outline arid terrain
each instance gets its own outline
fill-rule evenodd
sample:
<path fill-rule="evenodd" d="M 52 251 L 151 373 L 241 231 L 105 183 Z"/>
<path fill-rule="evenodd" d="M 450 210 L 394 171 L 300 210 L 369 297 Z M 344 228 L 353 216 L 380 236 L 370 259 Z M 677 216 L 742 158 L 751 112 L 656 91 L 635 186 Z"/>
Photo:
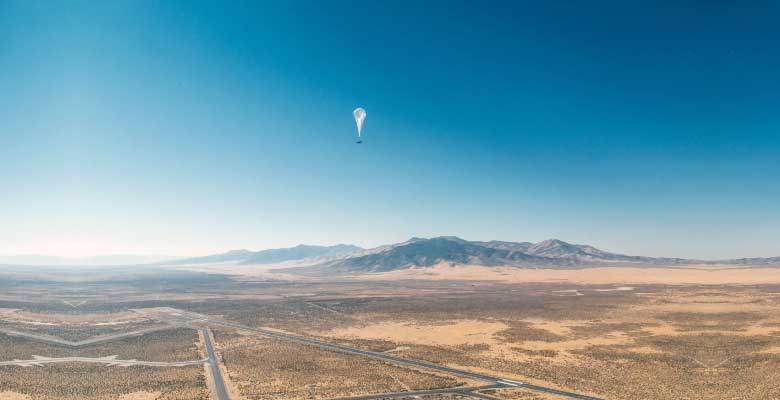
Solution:
<path fill-rule="evenodd" d="M 780 399 L 780 285 L 645 284 L 596 284 L 455 279 L 451 280 L 349 279 L 297 282 L 174 271 L 152 285 L 150 275 L 121 273 L 98 279 L 39 279 L 7 273 L 2 278 L 0 306 L 0 399 L 111 399 L 134 400 L 171 399 L 326 399 L 388 394 L 398 398 L 418 396 L 442 399 L 469 397 L 508 399 L 563 399 L 567 398 L 626 399 Z"/>

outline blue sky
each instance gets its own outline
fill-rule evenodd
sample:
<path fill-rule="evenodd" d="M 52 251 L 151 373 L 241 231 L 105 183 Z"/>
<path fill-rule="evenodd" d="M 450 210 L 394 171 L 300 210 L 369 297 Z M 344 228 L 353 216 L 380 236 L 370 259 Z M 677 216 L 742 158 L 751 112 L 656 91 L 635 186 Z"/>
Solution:
<path fill-rule="evenodd" d="M 257 249 L 307 243 L 349 243 L 372 246 L 419 236 L 456 235 L 470 239 L 541 240 L 552 237 L 632 254 L 709 258 L 780 255 L 780 72 L 780 7 L 777 3 L 689 2 L 683 6 L 665 2 L 433 2 L 199 2 L 191 1 L 33 2 L 0 0 L 0 254 L 55 254 L 71 256 L 118 253 L 196 255 L 238 248 Z M 352 109 L 359 105 L 367 110 L 364 145 L 356 145 Z"/>

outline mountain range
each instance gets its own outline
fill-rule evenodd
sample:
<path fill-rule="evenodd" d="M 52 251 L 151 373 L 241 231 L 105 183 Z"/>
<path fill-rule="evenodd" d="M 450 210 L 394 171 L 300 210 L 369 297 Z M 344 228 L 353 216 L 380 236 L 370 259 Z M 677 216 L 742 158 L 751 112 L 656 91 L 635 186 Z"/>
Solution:
<path fill-rule="evenodd" d="M 175 264 L 205 264 L 212 263 L 233 262 L 244 265 L 259 264 L 273 264 L 308 259 L 315 259 L 313 260 L 320 259 L 324 260 L 333 258 L 362 251 L 363 249 L 357 246 L 342 244 L 331 246 L 301 245 L 289 248 L 271 249 L 258 251 L 240 250 L 234 250 L 224 253 L 200 257 L 176 260 Z"/>
<path fill-rule="evenodd" d="M 452 236 L 430 238 L 413 238 L 404 242 L 370 249 L 365 249 L 351 245 L 320 246 L 300 245 L 296 247 L 258 251 L 237 250 L 215 255 L 177 261 L 176 264 L 194 264 L 228 262 L 244 265 L 261 264 L 285 264 L 289 267 L 304 265 L 321 272 L 346 273 L 383 272 L 409 268 L 424 268 L 444 263 L 454 265 L 506 266 L 522 268 L 553 268 L 560 269 L 610 265 L 680 266 L 706 264 L 755 266 L 780 266 L 780 257 L 764 258 L 750 258 L 712 261 L 676 258 L 664 258 L 626 255 L 604 251 L 589 245 L 571 244 L 554 238 L 536 243 L 499 241 L 470 241 Z"/>

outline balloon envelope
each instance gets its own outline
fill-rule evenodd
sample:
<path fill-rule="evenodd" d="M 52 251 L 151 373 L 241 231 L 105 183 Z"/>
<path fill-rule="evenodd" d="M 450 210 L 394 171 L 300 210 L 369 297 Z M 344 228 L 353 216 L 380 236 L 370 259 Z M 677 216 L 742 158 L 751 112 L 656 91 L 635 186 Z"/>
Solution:
<path fill-rule="evenodd" d="M 353 115 L 355 119 L 358 131 L 358 136 L 360 137 L 362 133 L 362 126 L 366 116 L 366 112 L 363 108 L 359 107 L 353 111 Z"/>

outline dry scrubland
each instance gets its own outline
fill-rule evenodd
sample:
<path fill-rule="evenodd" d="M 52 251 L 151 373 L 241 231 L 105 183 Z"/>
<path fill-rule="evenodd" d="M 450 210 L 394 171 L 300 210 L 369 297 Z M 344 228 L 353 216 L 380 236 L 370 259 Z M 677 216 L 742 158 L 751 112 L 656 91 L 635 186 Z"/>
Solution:
<path fill-rule="evenodd" d="M 0 294 L 0 324 L 7 328 L 35 331 L 60 326 L 81 327 L 94 333 L 75 332 L 72 337 L 87 337 L 108 326 L 114 331 L 158 324 L 131 310 L 152 307 L 169 307 L 201 313 L 250 326 L 265 327 L 347 344 L 352 346 L 584 393 L 610 400 L 689 399 L 735 400 L 780 399 L 780 286 L 690 285 L 573 285 L 569 283 L 519 283 L 454 280 L 306 282 L 198 280 L 190 277 L 178 285 L 171 279 L 163 294 L 147 283 L 125 283 L 120 295 L 110 283 L 85 285 L 41 284 L 29 289 L 20 284 Z M 461 379 L 298 344 L 220 329 L 213 332 L 233 389 L 242 394 L 243 399 L 308 397 L 306 385 L 317 384 L 317 398 L 474 384 Z M 7 400 L 111 399 L 116 400 L 207 399 L 206 379 L 203 366 L 177 368 L 115 367 L 74 363 L 25 368 L 0 367 L 0 398 Z M 197 331 L 186 328 L 176 328 L 75 349 L 0 335 L 0 359 L 30 359 L 34 354 L 51 357 L 116 355 L 120 358 L 150 361 L 179 361 L 203 358 L 197 350 Z M 519 389 L 502 389 L 483 392 L 507 400 L 548 400 L 556 397 Z M 90 301 L 76 308 L 57 298 L 58 290 L 67 293 L 69 302 L 81 294 Z M 454 395 L 439 395 L 435 399 L 454 399 Z"/>
<path fill-rule="evenodd" d="M 204 371 L 201 366 L 163 368 L 123 367 L 75 363 L 61 363 L 36 367 L 0 366 L 0 400 L 77 400 L 89 399 L 122 400 L 205 400 L 209 397 Z M 190 328 L 171 328 L 76 348 L 0 333 L 0 361 L 29 360 L 36 356 L 53 357 L 102 357 L 114 355 L 121 359 L 168 362 L 198 360 L 203 357 L 198 348 L 198 332 Z M 83 312 L 58 308 L 47 310 L 43 303 L 29 303 L 29 309 L 2 309 L 0 327 L 35 334 L 42 334 L 69 340 L 81 340 L 100 335 L 120 333 L 161 326 L 159 322 L 146 319 L 127 310 L 118 312 Z"/>
<path fill-rule="evenodd" d="M 198 332 L 189 328 L 173 328 L 173 329 L 148 333 L 138 337 L 127 337 L 109 342 L 92 345 L 77 349 L 45 343 L 21 337 L 8 336 L 0 333 L 0 361 L 21 360 L 31 359 L 33 355 L 56 358 L 63 357 L 102 357 L 115 355 L 120 359 L 133 359 L 145 361 L 175 362 L 197 360 L 203 357 L 198 351 L 197 345 L 198 339 Z"/>
<path fill-rule="evenodd" d="M 318 398 L 344 397 L 363 394 L 432 389 L 461 386 L 469 381 L 460 378 L 399 366 L 361 357 L 279 340 L 238 334 L 227 331 L 215 331 L 214 336 L 221 350 L 222 359 L 232 381 L 244 397 L 268 399 L 309 399 L 308 385 L 315 384 Z"/>
<path fill-rule="evenodd" d="M 441 364 L 502 375 L 591 394 L 608 399 L 761 399 L 780 398 L 780 296 L 780 287 L 642 287 L 480 284 L 473 286 L 460 283 L 451 288 L 439 286 L 439 293 L 423 296 L 391 296 L 381 289 L 385 295 L 366 297 L 342 296 L 335 287 L 328 293 L 253 304 L 233 304 L 218 314 L 243 324 L 269 327 L 327 339 L 358 347 Z M 545 398 L 541 395 L 502 390 L 500 398 Z"/>
<path fill-rule="evenodd" d="M 55 337 L 74 342 L 101 336 L 134 331 L 162 326 L 159 322 L 147 319 L 141 318 L 133 313 L 128 312 L 95 314 L 91 313 L 80 314 L 77 309 L 67 310 L 67 312 L 32 312 L 24 310 L 8 309 L 0 309 L 0 327 L 19 329 L 27 332 Z"/>
<path fill-rule="evenodd" d="M 78 364 L 74 363 L 25 368 L 15 367 L 0 367 L 0 395 L 5 395 L 12 399 L 11 393 L 24 394 L 33 400 L 82 400 L 86 399 L 105 400 L 130 400 L 134 397 L 146 400 L 150 397 L 130 396 L 139 392 L 155 393 L 154 400 L 207 400 L 209 396 L 201 366 L 162 369 L 158 368 L 132 367 L 125 368 Z"/>
<path fill-rule="evenodd" d="M 480 391 L 480 393 L 506 400 L 561 400 L 561 397 L 543 393 L 536 392 L 525 389 L 489 389 L 487 390 Z"/>

